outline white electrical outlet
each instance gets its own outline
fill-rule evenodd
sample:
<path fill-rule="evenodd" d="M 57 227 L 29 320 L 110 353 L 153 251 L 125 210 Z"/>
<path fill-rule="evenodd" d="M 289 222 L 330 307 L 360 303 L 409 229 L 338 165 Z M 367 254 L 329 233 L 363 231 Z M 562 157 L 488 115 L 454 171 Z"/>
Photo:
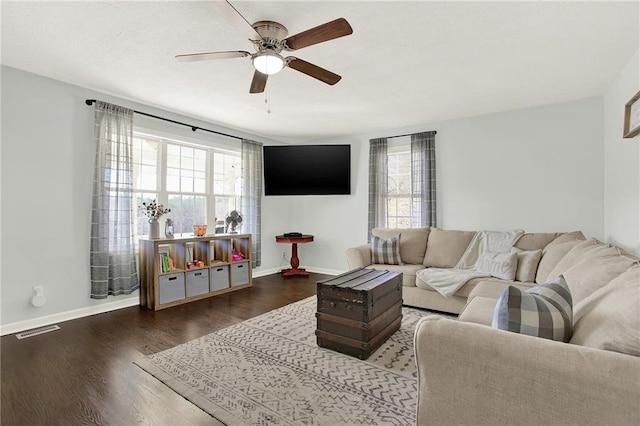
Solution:
<path fill-rule="evenodd" d="M 31 300 L 31 304 L 35 307 L 42 307 L 46 302 L 46 298 L 44 295 L 44 290 L 42 286 L 34 286 L 32 290 L 33 290 L 33 294 Z"/>

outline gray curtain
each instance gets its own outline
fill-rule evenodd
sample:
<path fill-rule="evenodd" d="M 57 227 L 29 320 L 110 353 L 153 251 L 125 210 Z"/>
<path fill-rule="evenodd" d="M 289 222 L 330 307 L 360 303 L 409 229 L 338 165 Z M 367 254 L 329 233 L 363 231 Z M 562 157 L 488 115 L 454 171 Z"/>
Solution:
<path fill-rule="evenodd" d="M 95 105 L 95 125 L 94 130 L 96 149 L 92 204 L 91 239 L 90 243 L 91 299 L 105 299 L 109 295 L 129 294 L 138 289 L 139 285 L 134 245 L 133 226 L 132 165 L 132 123 L 133 111 L 119 106 L 97 101 Z"/>
<path fill-rule="evenodd" d="M 261 265 L 261 212 L 263 161 L 262 158 L 262 144 L 253 141 L 242 139 L 241 158 L 242 193 L 240 201 L 240 211 L 243 216 L 243 232 L 252 234 L 252 267 L 257 267 Z"/>
<path fill-rule="evenodd" d="M 369 154 L 369 189 L 368 212 L 368 239 L 370 240 L 372 228 L 386 225 L 387 211 L 387 205 L 386 201 L 388 184 L 387 138 L 370 139 Z"/>
<path fill-rule="evenodd" d="M 411 163 L 412 185 L 412 227 L 416 227 L 437 226 L 436 215 L 436 176 L 435 153 L 435 131 L 424 132 L 411 135 Z"/>

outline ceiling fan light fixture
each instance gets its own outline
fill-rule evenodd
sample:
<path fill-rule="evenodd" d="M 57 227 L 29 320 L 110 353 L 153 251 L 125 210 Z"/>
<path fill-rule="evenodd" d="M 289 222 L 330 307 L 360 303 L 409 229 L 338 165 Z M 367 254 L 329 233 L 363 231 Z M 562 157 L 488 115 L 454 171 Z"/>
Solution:
<path fill-rule="evenodd" d="M 283 57 L 276 53 L 267 51 L 258 54 L 253 57 L 252 61 L 255 69 L 260 72 L 267 75 L 271 75 L 276 73 L 280 71 L 284 68 L 285 61 Z"/>

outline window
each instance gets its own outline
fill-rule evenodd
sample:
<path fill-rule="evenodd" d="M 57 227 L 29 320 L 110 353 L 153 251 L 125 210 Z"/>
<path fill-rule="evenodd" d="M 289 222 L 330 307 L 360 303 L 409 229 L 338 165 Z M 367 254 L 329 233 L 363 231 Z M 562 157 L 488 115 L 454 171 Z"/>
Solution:
<path fill-rule="evenodd" d="M 204 146 L 197 146 L 184 142 L 134 132 L 133 166 L 134 174 L 134 191 L 136 206 L 155 200 L 171 209 L 171 213 L 166 216 L 173 220 L 175 234 L 191 234 L 195 224 L 207 224 L 210 232 L 223 232 L 224 217 L 232 210 L 237 208 L 240 196 L 240 153 L 227 151 Z M 134 232 L 137 240 L 148 233 L 148 223 L 146 217 L 136 210 Z"/>
<path fill-rule="evenodd" d="M 214 152 L 213 157 L 213 192 L 215 196 L 214 202 L 215 206 L 214 210 L 218 226 L 224 226 L 224 219 L 228 213 L 239 208 L 239 196 L 241 193 L 241 169 L 240 156 Z"/>
<path fill-rule="evenodd" d="M 385 227 L 394 228 L 410 228 L 412 221 L 411 206 L 412 202 L 411 161 L 410 145 L 404 145 L 406 146 L 390 147 L 387 154 L 388 170 L 388 187 L 386 200 L 387 214 L 386 216 L 387 220 Z"/>
<path fill-rule="evenodd" d="M 369 184 L 368 227 L 369 235 L 374 227 L 400 228 L 408 228 L 430 226 L 436 226 L 436 206 L 435 131 L 388 138 L 379 138 L 370 140 L 369 155 Z"/>

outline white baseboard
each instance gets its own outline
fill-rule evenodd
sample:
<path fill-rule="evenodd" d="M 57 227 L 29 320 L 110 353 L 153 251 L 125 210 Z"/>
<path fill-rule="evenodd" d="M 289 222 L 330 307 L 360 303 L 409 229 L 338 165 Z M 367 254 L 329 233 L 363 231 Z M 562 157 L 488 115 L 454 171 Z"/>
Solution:
<path fill-rule="evenodd" d="M 315 273 L 330 275 L 339 275 L 344 273 L 348 271 L 343 271 L 330 269 L 318 268 L 312 267 L 310 268 L 306 268 L 307 271 Z"/>
<path fill-rule="evenodd" d="M 322 268 L 309 267 L 305 269 L 309 272 L 330 275 L 338 275 L 343 273 L 347 271 L 342 271 L 326 269 Z M 278 273 L 283 269 L 281 266 L 277 268 L 272 268 L 264 270 L 258 272 L 254 271 L 253 278 L 256 278 Z"/>
<path fill-rule="evenodd" d="M 12 323 L 4 325 L 0 325 L 0 336 L 16 333 L 62 322 L 120 309 L 138 305 L 139 303 L 139 295 L 135 297 L 74 310 Z M 346 271 L 333 270 L 311 267 L 306 270 L 310 272 L 331 275 L 338 275 Z M 264 270 L 254 273 L 252 277 L 256 278 L 280 272 L 282 268 L 278 267 Z"/>
<path fill-rule="evenodd" d="M 252 278 L 256 278 L 278 273 L 280 272 L 282 268 L 278 267 L 279 268 L 272 268 L 259 271 L 253 271 L 252 276 Z"/>
<path fill-rule="evenodd" d="M 139 296 L 136 296 L 121 300 L 83 308 L 22 321 L 12 323 L 0 326 L 0 336 L 6 335 L 67 321 L 93 315 L 120 309 L 129 307 L 139 305 Z"/>

